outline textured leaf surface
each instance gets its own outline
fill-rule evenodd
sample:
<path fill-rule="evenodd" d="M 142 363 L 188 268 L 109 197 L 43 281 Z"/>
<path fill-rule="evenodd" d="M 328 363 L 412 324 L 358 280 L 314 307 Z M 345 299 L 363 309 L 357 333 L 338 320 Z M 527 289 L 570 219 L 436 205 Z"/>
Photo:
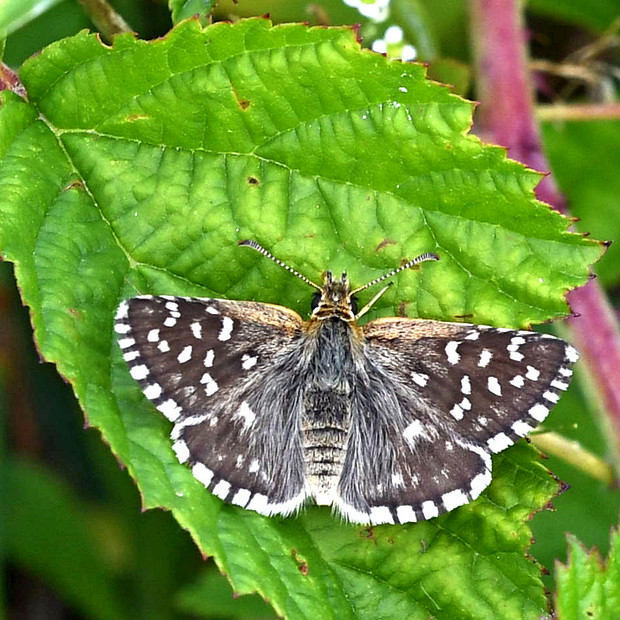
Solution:
<path fill-rule="evenodd" d="M 605 620 L 617 617 L 620 606 L 620 536 L 618 531 L 612 531 L 610 549 L 608 559 L 604 563 L 597 550 L 588 551 L 572 534 L 568 536 L 569 552 L 569 562 L 565 565 L 557 564 L 557 591 L 556 606 L 559 618 L 568 620 L 586 618 L 594 620 Z"/>
<path fill-rule="evenodd" d="M 121 35 L 110 49 L 85 32 L 51 46 L 25 65 L 20 73 L 28 92 L 28 102 L 6 93 L 0 116 L 0 243 L 6 258 L 13 261 L 25 302 L 30 306 L 39 349 L 72 384 L 87 416 L 138 482 L 146 507 L 166 506 L 205 552 L 214 556 L 237 592 L 259 591 L 281 613 L 293 617 L 377 617 L 442 618 L 535 618 L 546 609 L 537 567 L 522 556 L 530 537 L 526 516 L 544 504 L 558 487 L 523 444 L 494 459 L 496 480 L 479 501 L 425 524 L 367 530 L 337 523 L 325 509 L 312 509 L 299 519 L 270 519 L 226 505 L 208 493 L 174 457 L 168 437 L 169 423 L 152 410 L 129 375 L 112 335 L 112 319 L 119 300 L 137 293 L 206 295 L 277 302 L 307 314 L 311 291 L 271 263 L 235 244 L 238 239 L 252 237 L 313 279 L 325 269 L 346 270 L 358 285 L 424 251 L 438 252 L 442 261 L 417 272 L 406 272 L 375 307 L 374 316 L 400 312 L 442 320 L 464 315 L 476 322 L 518 327 L 565 313 L 564 291 L 586 281 L 587 267 L 601 252 L 595 243 L 566 231 L 567 220 L 534 200 L 532 190 L 540 176 L 505 158 L 504 149 L 486 146 L 467 134 L 472 106 L 425 78 L 423 69 L 362 51 L 351 30 L 284 25 L 273 29 L 265 19 L 200 28 L 196 21 L 184 22 L 164 39 L 148 43 Z"/>

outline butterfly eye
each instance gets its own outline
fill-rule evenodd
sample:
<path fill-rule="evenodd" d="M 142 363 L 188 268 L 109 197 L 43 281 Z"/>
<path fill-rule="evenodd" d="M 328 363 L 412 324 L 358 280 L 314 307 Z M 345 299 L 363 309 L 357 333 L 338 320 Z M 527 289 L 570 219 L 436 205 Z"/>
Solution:
<path fill-rule="evenodd" d="M 314 311 L 319 305 L 322 296 L 321 292 L 317 291 L 313 296 L 311 303 L 311 309 Z"/>

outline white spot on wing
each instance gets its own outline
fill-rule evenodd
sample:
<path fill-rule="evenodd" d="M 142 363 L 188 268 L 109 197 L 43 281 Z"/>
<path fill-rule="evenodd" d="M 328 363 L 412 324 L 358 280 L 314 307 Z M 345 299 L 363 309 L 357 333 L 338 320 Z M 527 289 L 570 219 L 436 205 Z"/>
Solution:
<path fill-rule="evenodd" d="M 218 310 L 214 307 L 213 306 L 209 306 L 204 310 L 208 313 L 214 315 L 216 315 L 220 314 Z"/>
<path fill-rule="evenodd" d="M 181 440 L 176 440 L 172 447 L 175 453 L 179 462 L 184 463 L 188 460 L 190 455 L 189 450 L 185 442 Z"/>
<path fill-rule="evenodd" d="M 245 508 L 251 496 L 251 492 L 246 489 L 239 489 L 235 494 L 231 500 L 231 504 L 238 505 Z"/>
<path fill-rule="evenodd" d="M 158 345 L 157 347 L 160 351 L 165 353 L 170 351 L 170 347 L 167 341 L 166 340 L 162 340 Z"/>
<path fill-rule="evenodd" d="M 115 316 L 115 320 L 123 320 L 127 318 L 128 316 L 128 302 L 126 301 L 122 301 L 119 305 Z"/>
<path fill-rule="evenodd" d="M 412 372 L 411 377 L 414 383 L 421 387 L 425 387 L 428 383 L 429 377 L 427 374 L 422 373 Z"/>
<path fill-rule="evenodd" d="M 501 386 L 497 378 L 493 376 L 488 377 L 487 386 L 489 391 L 494 394 L 498 396 L 502 396 L 502 391 Z"/>
<path fill-rule="evenodd" d="M 212 349 L 208 350 L 205 356 L 204 362 L 204 366 L 208 368 L 213 366 L 214 358 L 214 351 L 215 350 Z"/>
<path fill-rule="evenodd" d="M 554 404 L 558 402 L 559 400 L 559 396 L 553 392 L 547 391 L 543 394 L 543 398 L 550 402 L 554 403 Z"/>
<path fill-rule="evenodd" d="M 125 354 L 124 352 L 123 357 L 126 362 L 130 362 L 133 361 L 139 357 L 140 355 L 138 351 L 131 351 L 126 353 Z"/>
<path fill-rule="evenodd" d="M 370 522 L 374 525 L 378 525 L 388 523 L 393 524 L 394 520 L 392 514 L 387 506 L 375 506 L 370 509 Z"/>
<path fill-rule="evenodd" d="M 403 433 L 403 437 L 405 438 L 407 442 L 411 444 L 415 444 L 416 439 L 420 437 L 425 437 L 426 433 L 422 424 L 419 420 L 413 420 L 406 428 Z"/>
<path fill-rule="evenodd" d="M 457 350 L 459 345 L 460 345 L 460 341 L 449 341 L 445 348 L 445 352 L 447 357 L 448 362 L 453 365 L 458 363 L 461 357 Z"/>
<path fill-rule="evenodd" d="M 417 518 L 414 509 L 410 506 L 399 506 L 396 510 L 397 516 L 400 523 L 416 522 Z"/>
<path fill-rule="evenodd" d="M 510 446 L 514 443 L 508 436 L 503 433 L 500 433 L 495 436 L 491 438 L 487 441 L 487 444 L 491 450 L 495 453 L 501 452 L 502 451 Z"/>
<path fill-rule="evenodd" d="M 251 356 L 247 354 L 242 355 L 242 367 L 244 370 L 248 370 L 255 366 L 257 363 L 257 357 L 255 356 Z"/>
<path fill-rule="evenodd" d="M 470 379 L 468 375 L 466 375 L 462 377 L 461 382 L 461 392 L 466 395 L 470 395 L 471 393 L 471 383 Z"/>
<path fill-rule="evenodd" d="M 526 378 L 533 381 L 537 381 L 540 376 L 540 371 L 533 367 L 528 365 L 527 367 Z"/>
<path fill-rule="evenodd" d="M 523 376 L 519 375 L 514 376 L 509 382 L 512 385 L 517 388 L 521 388 L 524 386 L 525 382 Z"/>
<path fill-rule="evenodd" d="M 248 469 L 249 473 L 255 473 L 259 471 L 260 467 L 259 463 L 257 459 L 253 459 Z"/>
<path fill-rule="evenodd" d="M 247 402 L 243 401 L 233 416 L 235 419 L 239 419 L 243 420 L 244 429 L 250 428 L 253 424 L 256 418 L 255 414 L 252 410 Z"/>
<path fill-rule="evenodd" d="M 143 380 L 149 375 L 149 371 L 145 364 L 134 366 L 130 368 L 130 374 L 134 380 Z"/>
<path fill-rule="evenodd" d="M 178 355 L 177 359 L 179 363 L 185 363 L 189 361 L 191 359 L 193 347 L 191 345 L 187 345 L 189 346 L 184 347 L 182 351 Z"/>
<path fill-rule="evenodd" d="M 125 323 L 116 323 L 114 326 L 114 331 L 119 334 L 125 334 L 129 332 L 131 328 L 130 328 L 129 324 Z"/>
<path fill-rule="evenodd" d="M 261 514 L 267 514 L 268 498 L 264 494 L 256 493 L 246 507 L 248 509 L 253 510 Z"/>
<path fill-rule="evenodd" d="M 433 501 L 429 500 L 422 503 L 421 508 L 423 514 L 426 520 L 438 516 L 439 512 L 438 508 Z"/>
<path fill-rule="evenodd" d="M 174 400 L 170 399 L 161 404 L 157 405 L 157 409 L 169 420 L 173 422 L 177 420 L 181 413 L 182 409 Z"/>
<path fill-rule="evenodd" d="M 192 468 L 192 473 L 196 479 L 203 483 L 204 487 L 208 487 L 211 482 L 213 478 L 213 472 L 209 469 L 202 463 L 196 463 Z"/>
<path fill-rule="evenodd" d="M 226 341 L 230 339 L 233 329 L 234 324 L 233 320 L 229 317 L 224 316 L 222 319 L 222 327 L 218 335 L 218 340 L 222 341 Z"/>
<path fill-rule="evenodd" d="M 442 501 L 447 511 L 450 511 L 460 506 L 465 504 L 469 501 L 467 497 L 464 492 L 460 489 L 456 489 L 452 491 L 442 495 Z"/>
<path fill-rule="evenodd" d="M 576 349 L 570 345 L 567 345 L 565 351 L 566 358 L 567 358 L 570 363 L 575 363 L 579 360 L 579 355 Z"/>
<path fill-rule="evenodd" d="M 171 327 L 175 326 L 177 321 L 175 317 L 170 316 L 165 319 L 163 324 L 164 324 L 165 327 Z"/>
<path fill-rule="evenodd" d="M 201 339 L 202 337 L 202 328 L 200 323 L 198 322 L 193 322 L 190 326 L 192 333 L 196 339 Z"/>
<path fill-rule="evenodd" d="M 212 395 L 218 391 L 219 387 L 217 383 L 211 376 L 209 373 L 204 373 L 200 380 L 200 384 L 205 384 L 205 393 L 208 397 Z"/>
<path fill-rule="evenodd" d="M 150 400 L 158 399 L 160 395 L 161 397 L 162 390 L 161 386 L 157 383 L 153 383 L 145 388 L 143 391 L 144 395 Z"/>
<path fill-rule="evenodd" d="M 462 408 L 457 404 L 455 404 L 450 411 L 450 414 L 457 420 L 462 420 L 464 415 L 464 412 Z"/>
<path fill-rule="evenodd" d="M 118 340 L 119 347 L 123 349 L 128 348 L 134 345 L 135 345 L 135 340 L 132 338 L 123 338 Z"/>
<path fill-rule="evenodd" d="M 490 362 L 493 356 L 491 351 L 487 349 L 483 349 L 480 354 L 479 360 L 478 363 L 478 367 L 482 367 L 483 368 L 487 366 Z"/>
<path fill-rule="evenodd" d="M 224 480 L 220 480 L 212 489 L 212 493 L 224 501 L 228 495 L 230 491 L 231 487 L 230 483 Z"/>
<path fill-rule="evenodd" d="M 522 437 L 526 435 L 534 429 L 531 426 L 525 422 L 518 420 L 512 424 L 512 430 L 518 435 Z"/>
<path fill-rule="evenodd" d="M 550 386 L 560 390 L 566 390 L 568 387 L 568 383 L 563 382 L 558 380 L 553 380 L 550 385 Z"/>
<path fill-rule="evenodd" d="M 540 422 L 541 422 L 545 419 L 549 412 L 549 409 L 545 406 L 541 404 L 536 404 L 529 410 L 529 414 L 535 419 Z"/>
<path fill-rule="evenodd" d="M 147 341 L 150 342 L 158 342 L 160 338 L 160 330 L 158 329 L 152 329 L 148 332 L 147 337 Z"/>

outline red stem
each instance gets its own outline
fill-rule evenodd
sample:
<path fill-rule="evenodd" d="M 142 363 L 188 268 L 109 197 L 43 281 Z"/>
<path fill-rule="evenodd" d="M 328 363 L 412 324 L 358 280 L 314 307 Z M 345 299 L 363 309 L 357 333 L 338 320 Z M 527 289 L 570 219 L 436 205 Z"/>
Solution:
<path fill-rule="evenodd" d="M 549 165 L 543 152 L 538 125 L 535 116 L 532 83 L 527 68 L 526 33 L 523 25 L 522 8 L 520 0 L 470 0 L 471 24 L 478 83 L 478 97 L 482 103 L 476 123 L 477 132 L 487 140 L 509 147 L 511 157 L 537 170 L 549 170 Z M 585 286 L 569 293 L 568 300 L 576 316 L 569 319 L 575 342 L 588 369 L 608 421 L 611 446 L 614 450 L 616 465 L 620 464 L 620 344 L 618 324 L 603 290 L 595 280 Z M 560 212 L 566 213 L 566 201 L 548 174 L 539 185 L 536 191 L 538 198 L 550 204 Z"/>

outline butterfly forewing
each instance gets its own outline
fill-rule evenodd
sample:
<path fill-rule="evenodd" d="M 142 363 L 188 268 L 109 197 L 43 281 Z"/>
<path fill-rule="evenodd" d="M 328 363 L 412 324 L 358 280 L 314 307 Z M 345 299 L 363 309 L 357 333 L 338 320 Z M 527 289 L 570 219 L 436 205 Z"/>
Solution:
<path fill-rule="evenodd" d="M 195 298 L 141 296 L 123 302 L 118 310 L 115 329 L 132 377 L 138 381 L 144 393 L 166 417 L 175 423 L 172 433 L 174 449 L 180 461 L 190 465 L 195 476 L 221 499 L 266 514 L 288 514 L 300 505 L 306 497 L 299 426 L 300 400 L 282 367 L 287 365 L 302 323 L 298 315 L 288 309 L 266 304 Z"/>

